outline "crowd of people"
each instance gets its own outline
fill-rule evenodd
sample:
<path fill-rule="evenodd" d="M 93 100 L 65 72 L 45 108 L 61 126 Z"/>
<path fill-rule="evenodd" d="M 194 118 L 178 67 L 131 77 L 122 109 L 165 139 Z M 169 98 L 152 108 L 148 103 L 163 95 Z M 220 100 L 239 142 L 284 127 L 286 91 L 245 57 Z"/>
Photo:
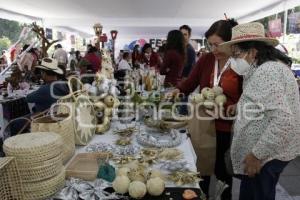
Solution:
<path fill-rule="evenodd" d="M 211 116 L 215 118 L 216 140 L 216 159 L 214 173 L 218 180 L 225 182 L 229 187 L 222 193 L 222 200 L 230 200 L 232 196 L 232 181 L 233 175 L 228 172 L 226 164 L 226 153 L 230 150 L 234 176 L 241 179 L 240 200 L 275 200 L 276 187 L 280 174 L 289 162 L 300 155 L 300 109 L 299 88 L 291 70 L 291 59 L 286 55 L 275 48 L 279 41 L 265 37 L 264 26 L 258 23 L 238 24 L 233 20 L 219 20 L 212 24 L 204 34 L 208 42 L 209 54 L 203 49 L 197 54 L 189 42 L 193 31 L 189 26 L 184 25 L 168 33 L 167 39 L 156 53 L 148 42 L 142 47 L 136 45 L 132 52 L 122 51 L 116 62 L 115 69 L 116 73 L 129 71 L 135 69 L 152 68 L 165 77 L 165 86 L 177 88 L 172 91 L 172 95 L 183 93 L 187 96 L 193 92 L 198 87 L 202 88 L 218 86 L 222 88 L 228 100 L 224 106 L 224 114 L 229 117 L 236 116 L 236 120 L 222 118 L 221 114 Z M 44 83 L 39 89 L 27 96 L 27 102 L 35 103 L 37 112 L 47 110 L 56 100 L 50 93 L 50 87 L 53 82 L 66 79 L 68 66 L 72 71 L 77 71 L 81 74 L 89 73 L 94 74 L 101 70 L 101 56 L 97 48 L 91 45 L 87 46 L 87 51 L 84 56 L 78 51 L 71 51 L 69 56 L 59 43 L 51 58 L 44 58 L 38 63 L 39 55 L 33 50 L 27 50 L 26 54 L 18 63 L 19 70 L 26 71 L 38 70 Z M 60 96 L 68 94 L 68 87 L 63 84 L 55 84 L 54 93 Z M 200 185 L 205 194 L 209 196 L 210 175 L 204 176 Z M 245 107 L 250 104 L 252 109 L 258 109 L 258 112 L 245 111 Z M 15 85 L 10 84 L 10 87 L 21 87 L 21 84 Z M 23 52 L 29 47 L 24 45 Z M 262 119 L 257 117 L 263 115 Z M 183 101 L 187 101 L 186 97 Z"/>

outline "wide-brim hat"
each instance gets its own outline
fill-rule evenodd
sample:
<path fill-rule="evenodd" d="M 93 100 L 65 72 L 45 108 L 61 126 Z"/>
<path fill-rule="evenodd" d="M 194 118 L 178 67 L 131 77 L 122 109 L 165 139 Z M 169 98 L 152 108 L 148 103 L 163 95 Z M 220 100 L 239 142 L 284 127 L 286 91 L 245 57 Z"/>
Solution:
<path fill-rule="evenodd" d="M 252 22 L 252 23 L 241 24 L 236 26 L 232 28 L 232 38 L 230 41 L 226 42 L 223 43 L 218 46 L 218 50 L 226 53 L 230 55 L 231 53 L 231 46 L 238 43 L 249 41 L 260 41 L 265 43 L 271 46 L 277 46 L 279 43 L 278 39 L 267 37 L 266 38 L 264 26 L 260 23 L 256 22 Z"/>
<path fill-rule="evenodd" d="M 58 67 L 58 61 L 54 59 L 50 58 L 43 58 L 41 64 L 41 65 L 36 66 L 36 68 L 43 69 L 43 70 L 52 71 L 60 75 L 64 74 L 62 69 Z"/>

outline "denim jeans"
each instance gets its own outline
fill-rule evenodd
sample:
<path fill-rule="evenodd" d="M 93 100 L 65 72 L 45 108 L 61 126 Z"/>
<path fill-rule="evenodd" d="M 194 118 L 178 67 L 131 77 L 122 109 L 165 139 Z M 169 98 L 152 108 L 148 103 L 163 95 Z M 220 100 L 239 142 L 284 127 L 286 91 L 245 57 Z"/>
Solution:
<path fill-rule="evenodd" d="M 242 200 L 275 200 L 276 190 L 276 185 L 278 182 L 281 173 L 286 166 L 289 162 L 287 162 L 276 160 L 272 160 L 264 165 L 259 174 L 257 175 L 253 178 L 251 178 L 247 176 L 239 176 L 241 179 L 240 191 L 240 195 L 239 199 Z"/>

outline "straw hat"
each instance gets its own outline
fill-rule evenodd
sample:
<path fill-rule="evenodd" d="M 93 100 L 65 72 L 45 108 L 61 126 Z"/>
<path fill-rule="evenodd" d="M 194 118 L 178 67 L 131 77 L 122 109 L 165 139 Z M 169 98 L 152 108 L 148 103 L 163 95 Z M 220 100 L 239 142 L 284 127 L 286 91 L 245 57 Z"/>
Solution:
<path fill-rule="evenodd" d="M 256 22 L 251 22 L 253 23 L 249 23 L 238 25 L 232 28 L 232 37 L 231 41 L 225 42 L 219 45 L 219 50 L 225 52 L 229 54 L 231 54 L 231 46 L 235 44 L 247 41 L 260 41 L 272 46 L 275 46 L 279 44 L 279 42 L 277 39 L 273 38 L 266 37 L 265 32 L 264 26 L 260 23 Z"/>
<path fill-rule="evenodd" d="M 61 70 L 58 66 L 58 61 L 54 59 L 50 58 L 43 58 L 41 63 L 42 64 L 35 67 L 38 68 L 49 71 L 52 71 L 58 74 L 62 75 L 63 73 L 62 68 Z"/>

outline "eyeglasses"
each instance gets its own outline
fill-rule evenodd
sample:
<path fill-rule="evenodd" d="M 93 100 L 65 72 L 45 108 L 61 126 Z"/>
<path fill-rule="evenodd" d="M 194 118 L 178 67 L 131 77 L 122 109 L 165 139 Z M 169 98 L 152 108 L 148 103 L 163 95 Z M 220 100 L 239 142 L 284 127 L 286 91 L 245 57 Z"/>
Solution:
<path fill-rule="evenodd" d="M 219 44 L 213 43 L 215 44 L 208 43 L 208 49 L 211 51 L 217 48 L 218 48 Z"/>

